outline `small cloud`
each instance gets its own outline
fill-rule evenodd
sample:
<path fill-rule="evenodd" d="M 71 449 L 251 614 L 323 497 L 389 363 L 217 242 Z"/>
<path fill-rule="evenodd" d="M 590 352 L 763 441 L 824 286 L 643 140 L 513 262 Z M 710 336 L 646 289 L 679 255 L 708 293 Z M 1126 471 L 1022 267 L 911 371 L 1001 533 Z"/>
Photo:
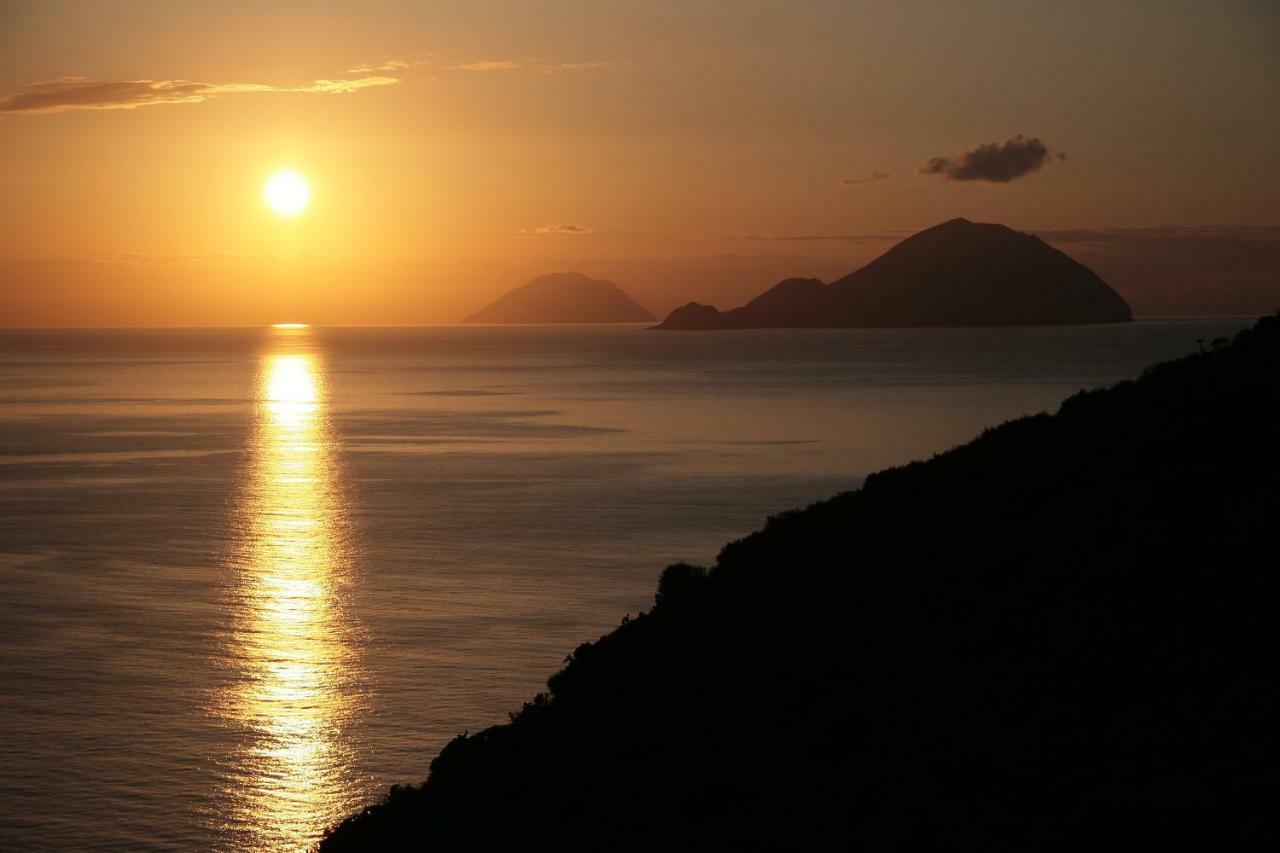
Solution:
<path fill-rule="evenodd" d="M 91 263 L 100 264 L 149 264 L 158 262 L 160 258 L 152 253 L 136 251 L 118 251 L 110 255 L 90 257 L 85 259 Z"/>
<path fill-rule="evenodd" d="M 892 175 L 892 169 L 875 169 L 865 176 L 853 178 L 847 177 L 841 179 L 839 185 L 844 187 L 860 185 L 888 178 Z"/>
<path fill-rule="evenodd" d="M 202 265 L 225 263 L 245 263 L 258 265 L 309 264 L 313 265 L 343 263 L 340 259 L 309 253 L 289 255 L 270 253 L 220 252 L 180 255 L 164 255 L 141 251 L 125 251 L 121 250 L 104 256 L 95 256 L 82 259 L 90 263 L 105 265 L 161 266 Z"/>
<path fill-rule="evenodd" d="M 612 67 L 615 63 L 608 61 L 584 61 L 578 62 L 537 63 L 533 68 L 542 73 L 552 73 L 560 71 L 579 71 Z"/>
<path fill-rule="evenodd" d="M 907 231 L 885 231 L 860 234 L 785 234 L 781 235 L 771 234 L 751 234 L 731 236 L 727 239 L 766 242 L 839 242 L 857 244 L 873 244 L 900 240 L 912 233 Z"/>
<path fill-rule="evenodd" d="M 564 61 L 556 62 L 509 60 L 484 60 L 472 62 L 455 64 L 448 67 L 452 70 L 475 72 L 527 71 L 539 74 L 551 74 L 561 72 L 571 72 L 610 67 L 615 63 L 608 61 Z"/>
<path fill-rule="evenodd" d="M 290 93 L 313 94 L 346 94 L 370 87 L 392 85 L 399 82 L 398 78 L 378 76 L 330 80 L 326 79 L 317 80 L 307 85 L 296 87 L 281 87 L 262 84 L 222 84 L 208 87 L 207 94 L 212 95 L 252 93 Z"/>
<path fill-rule="evenodd" d="M 373 74 L 406 72 L 429 65 L 429 61 L 425 59 L 416 59 L 406 60 L 392 58 L 379 64 L 361 65 L 347 70 L 347 74 Z"/>
<path fill-rule="evenodd" d="M 527 236 L 580 236 L 594 233 L 594 229 L 586 225 L 571 223 L 560 223 L 538 227 L 530 231 L 522 229 L 521 234 Z"/>
<path fill-rule="evenodd" d="M 369 87 L 391 85 L 399 82 L 398 78 L 382 76 L 367 76 L 358 78 L 322 79 L 301 86 L 286 87 L 255 83 L 236 83 L 216 84 L 179 80 L 96 81 L 80 77 L 68 77 L 31 84 L 21 93 L 0 97 L 0 113 L 20 114 L 55 113 L 81 109 L 100 110 L 130 110 L 145 106 L 202 102 L 223 95 L 263 93 L 345 94 Z"/>
<path fill-rule="evenodd" d="M 993 183 L 1006 183 L 1014 179 L 1039 170 L 1051 160 L 1065 160 L 1065 154 L 1051 152 L 1039 138 L 1027 138 L 1020 134 L 1002 143 L 986 143 L 950 157 L 933 157 L 918 168 L 917 173 L 924 175 L 941 175 L 952 181 L 983 181 Z"/>
<path fill-rule="evenodd" d="M 458 64 L 449 66 L 452 70 L 457 70 L 475 72 L 494 72 L 518 70 L 523 67 L 520 62 L 512 60 L 483 60 L 474 62 Z"/>
<path fill-rule="evenodd" d="M 1165 251 L 1175 246 L 1206 246 L 1211 244 L 1228 250 L 1253 245 L 1266 245 L 1275 250 L 1280 248 L 1280 226 L 1220 226 L 1176 226 L 1141 228 L 1089 228 L 1036 231 L 1036 235 L 1051 242 L 1088 245 L 1096 247 L 1141 244 L 1155 251 Z"/>

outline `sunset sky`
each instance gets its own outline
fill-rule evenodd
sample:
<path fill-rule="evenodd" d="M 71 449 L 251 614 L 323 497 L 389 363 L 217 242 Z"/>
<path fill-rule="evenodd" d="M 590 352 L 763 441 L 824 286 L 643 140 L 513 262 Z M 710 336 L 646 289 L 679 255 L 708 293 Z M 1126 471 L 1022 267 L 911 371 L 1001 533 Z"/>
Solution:
<path fill-rule="evenodd" d="M 958 216 L 1033 232 L 1095 268 L 1143 313 L 1264 311 L 1280 306 L 1280 9 L 1276 2 L 916 3 L 885 2 L 273 3 L 0 2 L 0 324 L 251 324 L 290 320 L 347 324 L 453 322 L 536 274 L 571 269 L 614 280 L 656 314 L 693 299 L 732 308 L 785 275 L 837 278 L 915 230 Z M 307 177 L 313 198 L 303 214 L 284 219 L 262 202 L 267 176 L 287 166 Z"/>

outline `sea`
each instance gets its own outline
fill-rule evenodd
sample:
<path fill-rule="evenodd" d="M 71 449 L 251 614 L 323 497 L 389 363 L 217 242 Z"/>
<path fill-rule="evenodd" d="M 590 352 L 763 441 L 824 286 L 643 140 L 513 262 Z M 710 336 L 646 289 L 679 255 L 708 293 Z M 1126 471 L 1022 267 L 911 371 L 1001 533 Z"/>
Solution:
<path fill-rule="evenodd" d="M 433 755 L 455 735 L 499 724 L 541 689 L 572 650 L 649 606 L 662 568 L 678 560 L 710 565 L 722 545 L 763 526 L 768 516 L 857 487 L 868 473 L 942 452 L 1010 418 L 1050 410 L 1076 392 L 1134 377 L 1148 364 L 1195 351 L 1250 324 L 1248 318 L 1161 318 L 1105 326 L 938 330 L 785 330 L 665 333 L 632 326 L 154 329 L 0 329 L 0 850 L 306 850 L 333 824 L 399 783 L 423 781 Z"/>

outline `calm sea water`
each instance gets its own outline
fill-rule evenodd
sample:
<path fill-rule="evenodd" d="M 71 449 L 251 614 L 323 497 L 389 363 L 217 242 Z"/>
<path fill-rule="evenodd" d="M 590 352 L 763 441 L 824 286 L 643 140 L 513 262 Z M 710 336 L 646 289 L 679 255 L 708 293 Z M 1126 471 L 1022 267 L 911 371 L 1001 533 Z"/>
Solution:
<path fill-rule="evenodd" d="M 1244 319 L 1199 319 L 1057 329 L 654 333 L 631 327 L 0 331 L 0 849 L 299 849 L 312 845 L 322 829 L 397 782 L 421 780 L 431 757 L 454 734 L 498 722 L 538 690 L 571 649 L 648 605 L 660 570 L 673 560 L 710 561 L 723 543 L 757 528 L 767 515 L 856 486 L 867 472 L 942 450 L 1012 416 L 1049 409 L 1075 390 L 1115 381 L 1247 325 Z"/>

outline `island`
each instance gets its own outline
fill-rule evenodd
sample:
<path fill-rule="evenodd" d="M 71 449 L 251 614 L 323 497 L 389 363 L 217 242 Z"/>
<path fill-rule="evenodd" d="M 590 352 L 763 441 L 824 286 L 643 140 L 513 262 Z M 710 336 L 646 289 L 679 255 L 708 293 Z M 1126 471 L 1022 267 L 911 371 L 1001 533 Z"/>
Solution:
<path fill-rule="evenodd" d="M 1131 322 L 1133 313 L 1125 300 L 1088 268 L 1037 238 L 998 224 L 975 223 L 959 217 L 910 236 L 862 268 L 829 284 L 811 278 L 788 278 L 740 308 L 724 311 L 694 302 L 674 310 L 656 329 L 668 330 L 796 328 L 1016 326 Z"/>
<path fill-rule="evenodd" d="M 1230 342 L 1220 339 L 1114 387 L 1075 394 L 1056 411 L 1010 421 L 934 458 L 870 475 L 860 489 L 770 519 L 762 530 L 725 546 L 713 568 L 674 564 L 662 574 L 652 608 L 571 653 L 564 668 L 506 724 L 457 737 L 433 760 L 424 784 L 400 786 L 326 835 L 322 851 L 485 848 L 551 839 L 558 849 L 818 849 L 1079 850 L 1095 845 L 1245 850 L 1253 832 L 1270 831 L 1276 769 L 1274 645 L 1277 578 L 1269 553 L 1280 503 L 1280 316 L 1269 316 Z"/>
<path fill-rule="evenodd" d="M 567 272 L 540 276 L 510 291 L 485 308 L 465 318 L 462 322 L 468 324 L 600 324 L 653 322 L 656 318 L 619 288 L 614 282 L 592 279 L 581 273 Z"/>

